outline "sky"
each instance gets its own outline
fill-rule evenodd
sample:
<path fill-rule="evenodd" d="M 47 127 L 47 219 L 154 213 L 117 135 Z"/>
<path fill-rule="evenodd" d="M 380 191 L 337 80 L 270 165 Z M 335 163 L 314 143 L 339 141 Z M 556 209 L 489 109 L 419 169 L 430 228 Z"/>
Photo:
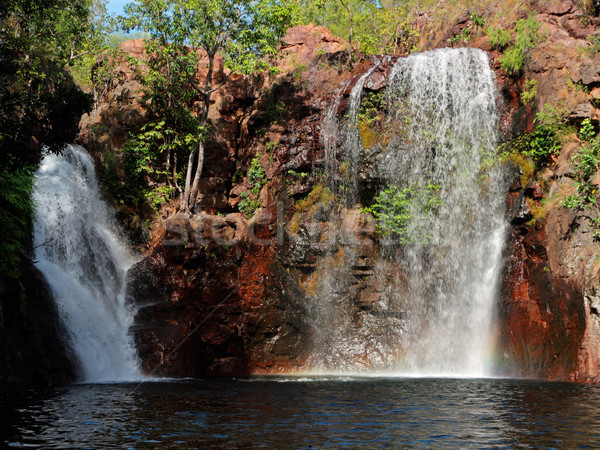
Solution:
<path fill-rule="evenodd" d="M 123 12 L 123 7 L 128 3 L 132 1 L 130 0 L 108 0 L 107 3 L 107 9 L 109 13 L 122 14 Z"/>

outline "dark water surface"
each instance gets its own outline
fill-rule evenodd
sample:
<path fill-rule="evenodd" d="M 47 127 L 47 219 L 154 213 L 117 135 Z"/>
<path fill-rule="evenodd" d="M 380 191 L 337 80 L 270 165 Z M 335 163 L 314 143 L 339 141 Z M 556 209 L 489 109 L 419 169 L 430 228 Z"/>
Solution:
<path fill-rule="evenodd" d="M 65 447 L 126 447 L 145 448 L 164 447 L 283 448 L 414 447 L 505 447 L 592 448 L 600 446 L 600 386 L 508 380 L 488 380 L 341 378 L 322 379 L 294 378 L 263 378 L 152 382 L 137 384 L 83 384 L 48 390 L 32 390 L 0 395 L 0 411 L 2 419 L 0 446 Z"/>

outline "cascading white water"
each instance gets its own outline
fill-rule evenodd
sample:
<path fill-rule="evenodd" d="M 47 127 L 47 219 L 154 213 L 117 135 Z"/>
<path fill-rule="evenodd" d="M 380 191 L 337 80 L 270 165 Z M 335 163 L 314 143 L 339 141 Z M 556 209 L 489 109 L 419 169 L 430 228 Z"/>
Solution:
<path fill-rule="evenodd" d="M 314 367 L 320 371 L 373 371 L 420 376 L 484 376 L 488 374 L 487 358 L 492 345 L 495 301 L 501 268 L 501 252 L 505 233 L 504 210 L 505 177 L 500 166 L 484 167 L 487 160 L 495 155 L 498 125 L 495 79 L 486 54 L 476 49 L 440 49 L 399 59 L 392 69 L 383 100 L 387 118 L 383 129 L 390 130 L 388 140 L 369 149 L 363 147 L 356 120 L 366 74 L 351 95 L 353 110 L 346 117 L 347 124 L 338 126 L 342 157 L 352 165 L 346 187 L 356 191 L 344 194 L 350 202 L 331 223 L 342 223 L 359 197 L 358 179 L 374 180 L 381 190 L 388 186 L 403 188 L 431 185 L 438 186 L 439 206 L 427 223 L 410 223 L 408 232 L 427 226 L 428 239 L 401 245 L 389 239 L 380 239 L 379 256 L 374 258 L 354 242 L 338 239 L 337 258 L 320 266 L 321 276 L 312 317 L 322 340 L 314 355 Z M 370 310 L 358 312 L 347 299 L 348 293 L 365 288 L 377 290 L 377 302 Z M 369 279 L 366 283 L 356 275 L 369 259 L 376 262 L 363 272 Z"/>
<path fill-rule="evenodd" d="M 483 174 L 482 165 L 494 155 L 497 144 L 498 118 L 495 81 L 486 53 L 473 49 L 443 49 L 411 56 L 398 62 L 394 68 L 386 96 L 392 117 L 407 124 L 404 136 L 390 144 L 394 158 L 386 164 L 386 179 L 393 184 L 402 185 L 433 183 L 440 186 L 440 206 L 431 225 L 432 241 L 427 245 L 413 245 L 406 249 L 404 261 L 408 269 L 408 296 L 414 300 L 407 316 L 424 320 L 407 320 L 407 341 L 403 369 L 409 372 L 433 374 L 482 376 L 486 374 L 486 360 L 491 344 L 494 304 L 501 268 L 501 253 L 504 235 L 504 180 L 500 168 L 493 168 Z"/>
<path fill-rule="evenodd" d="M 34 199 L 36 204 L 34 231 L 35 258 L 38 266 L 51 286 L 61 317 L 69 334 L 69 339 L 80 366 L 83 381 L 122 381 L 142 378 L 137 366 L 136 354 L 128 332 L 134 314 L 124 304 L 125 273 L 135 260 L 121 240 L 110 210 L 102 199 L 97 183 L 92 159 L 82 146 L 70 145 L 60 155 L 49 154 L 44 157 L 36 174 Z"/>

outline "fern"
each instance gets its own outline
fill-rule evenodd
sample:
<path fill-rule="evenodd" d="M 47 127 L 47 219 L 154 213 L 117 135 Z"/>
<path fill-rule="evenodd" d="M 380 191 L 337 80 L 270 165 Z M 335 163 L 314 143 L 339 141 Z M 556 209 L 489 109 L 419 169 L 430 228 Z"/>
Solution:
<path fill-rule="evenodd" d="M 34 209 L 34 204 L 32 196 L 33 188 L 33 171 L 30 167 L 12 172 L 3 167 L 0 171 L 0 234 L 3 238 L 0 242 L 0 271 L 12 278 L 18 279 L 21 275 L 21 264 L 26 255 L 26 241 L 30 234 L 32 217 Z"/>

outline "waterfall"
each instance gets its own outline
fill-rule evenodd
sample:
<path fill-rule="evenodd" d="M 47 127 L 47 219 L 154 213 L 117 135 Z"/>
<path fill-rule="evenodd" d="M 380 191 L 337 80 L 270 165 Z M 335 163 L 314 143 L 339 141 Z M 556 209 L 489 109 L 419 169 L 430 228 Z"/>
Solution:
<path fill-rule="evenodd" d="M 499 117 L 497 109 L 495 79 L 486 54 L 477 49 L 441 49 L 400 58 L 391 69 L 387 88 L 377 100 L 386 117 L 373 135 L 374 145 L 366 146 L 357 122 L 365 81 L 371 73 L 365 74 L 350 95 L 350 110 L 338 127 L 339 154 L 348 168 L 329 176 L 337 181 L 329 186 L 345 198 L 345 204 L 331 211 L 330 224 L 337 224 L 329 239 L 329 252 L 319 263 L 320 276 L 310 317 L 320 339 L 313 355 L 313 366 L 317 371 L 336 372 L 372 371 L 419 376 L 487 376 L 490 369 L 487 359 L 493 345 L 495 302 L 501 270 L 501 254 L 505 232 L 504 209 L 505 177 L 501 167 L 490 163 L 495 155 Z M 422 191 L 432 185 L 436 204 L 433 212 L 420 216 L 415 210 L 407 229 L 407 242 L 399 242 L 398 235 L 380 236 L 375 244 L 348 231 L 348 223 L 358 223 L 359 203 L 390 187 Z"/>
<path fill-rule="evenodd" d="M 134 312 L 129 310 L 124 303 L 125 276 L 128 268 L 136 261 L 120 238 L 111 212 L 101 197 L 91 157 L 81 146 L 69 145 L 60 155 L 48 154 L 44 157 L 36 174 L 34 199 L 36 204 L 34 227 L 34 242 L 37 265 L 51 286 L 61 317 L 69 334 L 68 338 L 79 364 L 83 381 L 110 381 L 139 379 L 141 375 L 138 370 L 135 351 L 128 332 Z"/>

